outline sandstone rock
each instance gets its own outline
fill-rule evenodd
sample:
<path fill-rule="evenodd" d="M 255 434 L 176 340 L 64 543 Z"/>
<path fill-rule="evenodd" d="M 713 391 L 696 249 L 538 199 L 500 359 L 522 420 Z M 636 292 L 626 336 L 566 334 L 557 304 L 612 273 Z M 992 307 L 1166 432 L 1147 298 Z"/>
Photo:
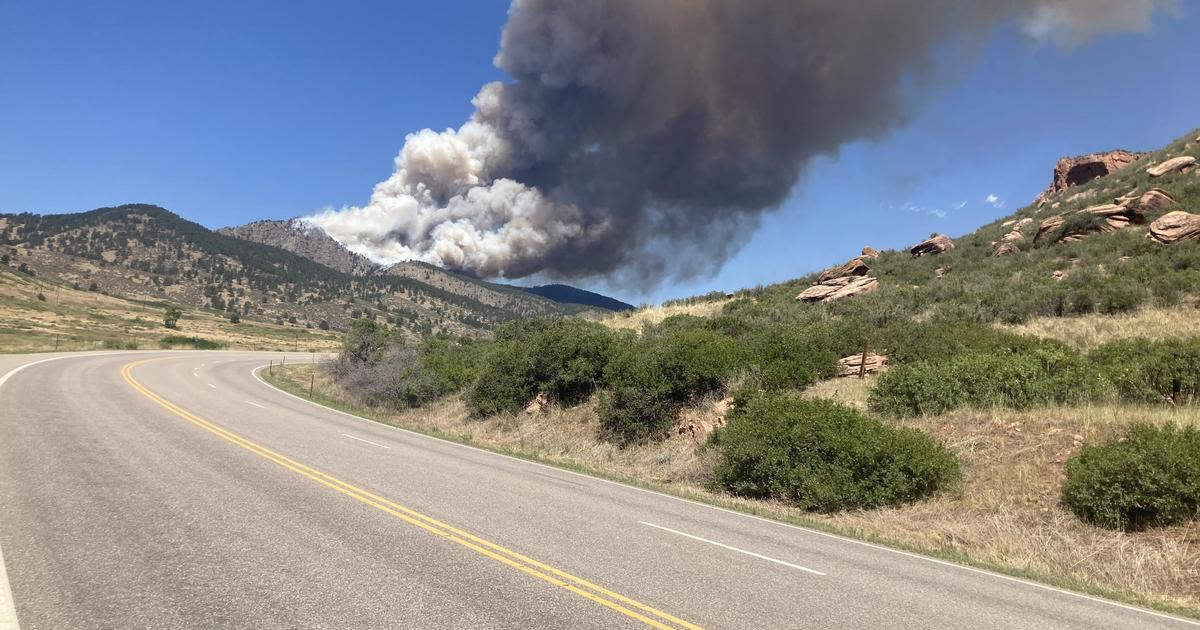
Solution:
<path fill-rule="evenodd" d="M 1152 177 L 1160 177 L 1166 174 L 1174 171 L 1181 170 L 1196 163 L 1196 158 L 1191 156 L 1180 156 L 1165 161 L 1153 166 L 1147 168 L 1146 171 Z"/>
<path fill-rule="evenodd" d="M 839 377 L 856 376 L 860 373 L 860 369 L 865 373 L 876 373 L 882 371 L 887 365 L 888 360 L 887 356 L 874 353 L 867 352 L 864 359 L 864 355 L 859 353 L 845 357 L 839 360 L 838 371 Z"/>
<path fill-rule="evenodd" d="M 525 408 L 525 413 L 531 415 L 541 413 L 546 410 L 549 405 L 549 401 L 548 396 L 544 393 L 539 393 Z"/>
<path fill-rule="evenodd" d="M 880 252 L 871 247 L 865 247 L 861 250 L 861 254 L 860 258 L 869 259 L 878 259 L 880 256 Z"/>
<path fill-rule="evenodd" d="M 1167 244 L 1184 239 L 1200 239 L 1200 215 L 1193 214 L 1182 211 L 1174 211 L 1166 214 L 1151 223 L 1147 238 L 1157 242 Z"/>
<path fill-rule="evenodd" d="M 1175 198 L 1161 188 L 1153 188 L 1141 194 L 1141 197 L 1128 204 L 1130 208 L 1134 208 L 1143 214 L 1146 215 L 1170 208 L 1175 204 Z"/>
<path fill-rule="evenodd" d="M 714 429 L 726 426 L 727 413 L 734 408 L 733 399 L 727 397 L 713 403 L 710 408 L 688 410 L 681 414 L 677 427 L 677 434 L 688 437 L 698 442 L 704 442 Z"/>
<path fill-rule="evenodd" d="M 1071 187 L 1080 185 L 1117 171 L 1136 161 L 1145 154 L 1119 150 L 1105 152 L 1073 157 L 1065 157 L 1059 160 L 1055 166 L 1052 184 L 1036 198 L 1039 206 L 1050 196 L 1064 191 Z"/>
<path fill-rule="evenodd" d="M 1020 231 L 1015 230 L 1006 234 L 1001 238 L 1001 242 L 1017 242 L 1023 240 L 1024 236 Z"/>
<path fill-rule="evenodd" d="M 914 258 L 924 255 L 932 255 L 939 254 L 954 248 L 954 244 L 952 240 L 943 235 L 936 235 L 910 248 L 910 252 Z"/>
<path fill-rule="evenodd" d="M 838 278 L 856 276 L 865 276 L 869 271 L 869 267 L 863 262 L 861 258 L 855 258 L 840 265 L 826 269 L 818 276 L 817 281 L 818 284 Z"/>
<path fill-rule="evenodd" d="M 992 255 L 995 257 L 1000 257 L 1019 253 L 1020 251 L 1018 247 L 1008 242 L 1004 242 L 997 245 L 994 249 Z"/>
<path fill-rule="evenodd" d="M 1054 215 L 1042 221 L 1037 232 L 1034 237 L 1035 242 L 1039 241 L 1048 234 L 1059 229 L 1065 222 L 1063 215 Z"/>
<path fill-rule="evenodd" d="M 1115 204 L 1102 204 L 1082 209 L 1065 215 L 1057 215 L 1049 217 L 1040 224 L 1039 229 L 1034 238 L 1035 243 L 1053 234 L 1057 234 L 1066 222 L 1068 216 L 1075 214 L 1088 213 L 1103 217 L 1105 221 L 1097 226 L 1086 228 L 1066 234 L 1058 234 L 1056 242 L 1071 242 L 1080 240 L 1092 232 L 1111 232 L 1125 227 L 1132 223 L 1143 223 L 1146 215 L 1137 208 Z"/>
<path fill-rule="evenodd" d="M 1052 278 L 1057 281 L 1061 281 L 1067 277 L 1066 273 L 1060 270 L 1057 270 L 1052 273 Z"/>
<path fill-rule="evenodd" d="M 796 296 L 796 301 L 811 302 L 839 299 L 876 290 L 879 286 L 878 280 L 870 276 L 856 276 L 831 279 L 823 283 L 815 284 Z"/>

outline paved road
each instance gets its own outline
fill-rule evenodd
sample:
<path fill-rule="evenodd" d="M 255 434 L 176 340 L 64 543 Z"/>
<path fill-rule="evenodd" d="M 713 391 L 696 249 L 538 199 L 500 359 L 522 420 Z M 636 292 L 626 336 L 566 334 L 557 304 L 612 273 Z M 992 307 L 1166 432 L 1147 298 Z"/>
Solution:
<path fill-rule="evenodd" d="M 279 354 L 176 352 L 75 355 L 34 364 L 51 356 L 0 356 L 0 376 L 24 364 L 0 386 L 0 546 L 21 628 L 859 628 L 1188 628 L 1200 624 L 722 510 L 428 438 L 333 412 L 275 390 L 255 378 L 251 371 Z M 0 629 L 3 624 L 3 578 L 0 574 Z"/>

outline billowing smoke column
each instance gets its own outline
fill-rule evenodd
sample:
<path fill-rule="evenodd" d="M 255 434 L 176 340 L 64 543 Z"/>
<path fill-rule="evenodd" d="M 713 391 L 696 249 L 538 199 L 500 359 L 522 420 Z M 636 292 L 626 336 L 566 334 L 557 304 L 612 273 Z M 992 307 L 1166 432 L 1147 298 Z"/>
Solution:
<path fill-rule="evenodd" d="M 922 89 L 947 70 L 936 58 L 970 58 L 992 28 L 1015 20 L 1032 39 L 1072 44 L 1102 31 L 1144 29 L 1164 0 L 927 0 L 921 2 L 820 0 L 515 0 L 494 63 L 513 80 L 486 84 L 474 99 L 475 115 L 457 130 L 410 134 L 396 160 L 395 174 L 376 186 L 368 205 L 319 214 L 308 219 L 351 248 L 383 262 L 418 259 L 482 277 L 625 275 L 648 287 L 667 277 L 682 277 L 714 271 L 742 244 L 762 213 L 785 200 L 810 159 L 853 140 L 875 137 L 904 121 Z"/>

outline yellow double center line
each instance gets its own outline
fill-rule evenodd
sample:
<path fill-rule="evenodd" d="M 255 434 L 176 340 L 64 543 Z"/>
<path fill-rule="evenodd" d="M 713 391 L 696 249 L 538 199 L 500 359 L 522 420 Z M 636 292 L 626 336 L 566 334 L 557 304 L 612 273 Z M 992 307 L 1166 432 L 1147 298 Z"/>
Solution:
<path fill-rule="evenodd" d="M 618 612 L 652 627 L 667 630 L 681 628 L 701 630 L 700 627 L 664 612 L 454 527 L 307 466 L 255 443 L 185 410 L 151 391 L 132 376 L 132 369 L 150 360 L 141 360 L 124 365 L 121 376 L 137 392 L 178 416 L 214 434 L 282 467 L 365 504 L 387 513 L 401 520 L 470 550 Z"/>

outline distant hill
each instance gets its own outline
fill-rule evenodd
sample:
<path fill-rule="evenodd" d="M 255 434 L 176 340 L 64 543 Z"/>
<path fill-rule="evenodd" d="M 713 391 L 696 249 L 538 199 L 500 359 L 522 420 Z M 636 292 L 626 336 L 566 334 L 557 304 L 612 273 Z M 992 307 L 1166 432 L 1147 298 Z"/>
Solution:
<path fill-rule="evenodd" d="M 544 297 L 559 303 L 568 304 L 577 304 L 612 311 L 620 311 L 635 310 L 635 306 L 607 296 L 563 284 L 549 284 L 531 287 L 519 287 L 523 291 Z"/>
<path fill-rule="evenodd" d="M 567 315 L 580 309 L 499 285 L 494 290 L 474 280 L 465 283 L 478 290 L 458 292 L 432 273 L 428 283 L 406 273 L 390 273 L 373 268 L 324 235 L 291 222 L 266 222 L 214 232 L 155 205 L 132 204 L 72 214 L 0 214 L 0 239 L 11 267 L 23 265 L 33 276 L 122 298 L 174 304 L 220 316 L 237 313 L 246 326 L 256 320 L 302 327 L 345 329 L 352 318 L 361 317 L 382 321 L 413 337 L 431 333 L 480 334 L 510 320 L 535 315 Z M 270 241 L 264 243 L 234 234 Z"/>
<path fill-rule="evenodd" d="M 241 226 L 219 229 L 220 233 L 280 248 L 351 275 L 366 276 L 374 274 L 411 279 L 494 307 L 510 311 L 520 316 L 529 316 L 558 313 L 570 314 L 586 309 L 609 311 L 629 310 L 633 306 L 598 294 L 561 284 L 530 288 L 519 287 L 485 281 L 449 271 L 424 262 L 407 261 L 384 267 L 350 251 L 318 227 L 296 218 L 288 221 L 274 220 L 258 221 Z"/>

